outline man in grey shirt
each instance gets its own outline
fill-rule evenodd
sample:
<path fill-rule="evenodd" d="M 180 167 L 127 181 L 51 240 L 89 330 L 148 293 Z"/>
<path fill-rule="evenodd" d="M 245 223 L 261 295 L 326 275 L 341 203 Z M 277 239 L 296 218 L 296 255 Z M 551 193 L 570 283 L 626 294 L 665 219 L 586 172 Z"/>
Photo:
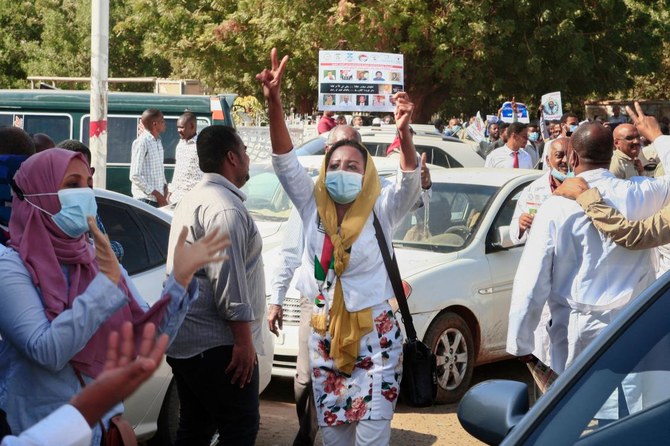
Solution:
<path fill-rule="evenodd" d="M 189 241 L 193 242 L 216 228 L 220 228 L 230 234 L 231 246 L 227 251 L 229 259 L 224 263 L 211 264 L 196 273 L 200 292 L 199 298 L 192 304 L 178 333 L 167 352 L 167 362 L 173 369 L 181 405 L 179 426 L 175 445 L 207 445 L 217 428 L 221 444 L 254 445 L 259 426 L 259 375 L 256 351 L 263 352 L 261 332 L 265 307 L 265 294 L 262 255 L 262 240 L 257 227 L 243 204 L 246 196 L 240 189 L 249 178 L 249 160 L 244 143 L 233 128 L 216 125 L 204 129 L 198 137 L 197 146 L 200 167 L 204 174 L 202 180 L 184 196 L 175 210 L 169 244 L 168 272 L 176 260 L 172 258 L 173 247 L 183 226 L 189 227 Z"/>

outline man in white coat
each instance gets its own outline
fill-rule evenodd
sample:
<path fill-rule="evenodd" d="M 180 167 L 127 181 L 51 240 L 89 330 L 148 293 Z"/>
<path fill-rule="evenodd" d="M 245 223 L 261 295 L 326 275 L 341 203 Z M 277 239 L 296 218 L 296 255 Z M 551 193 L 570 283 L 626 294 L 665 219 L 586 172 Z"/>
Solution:
<path fill-rule="evenodd" d="M 521 357 L 530 355 L 535 347 L 534 332 L 538 324 L 544 304 L 548 302 L 552 318 L 549 333 L 551 341 L 550 352 L 550 367 L 558 373 L 562 373 L 576 357 L 614 318 L 627 303 L 649 285 L 655 279 L 651 250 L 631 251 L 616 245 L 598 232 L 576 202 L 559 196 L 553 196 L 546 200 L 536 215 L 515 277 L 510 310 L 507 349 L 510 354 Z M 592 187 L 598 188 L 604 199 L 630 219 L 642 219 L 653 214 L 670 202 L 670 176 L 654 180 L 638 178 L 629 181 L 617 179 L 607 170 L 612 154 L 612 133 L 599 123 L 586 123 L 579 127 L 571 137 L 568 159 L 569 166 Z M 636 102 L 638 117 L 632 110 L 628 110 L 640 133 L 656 143 L 661 161 L 670 163 L 670 137 L 661 136 L 660 128 L 654 117 L 646 117 Z M 630 414 L 639 408 L 639 391 L 623 383 Z M 615 399 L 600 412 L 598 418 L 617 419 L 617 403 Z"/>
<path fill-rule="evenodd" d="M 569 139 L 562 137 L 553 141 L 550 147 L 550 152 L 547 157 L 547 163 L 550 169 L 539 178 L 523 189 L 519 197 L 509 228 L 511 241 L 516 245 L 525 243 L 533 221 L 535 214 L 544 201 L 552 195 L 554 191 L 563 181 L 567 176 L 568 171 L 567 154 Z M 545 305 L 542 314 L 541 319 L 534 335 L 535 339 L 535 348 L 532 354 L 547 365 L 550 359 L 549 352 L 549 339 L 547 327 L 551 318 L 548 306 Z"/>
<path fill-rule="evenodd" d="M 547 161 L 550 169 L 539 178 L 523 189 L 517 202 L 514 214 L 510 223 L 510 235 L 512 242 L 516 245 L 526 242 L 528 232 L 531 227 L 533 219 L 540 205 L 548 198 L 552 195 L 554 190 L 561 184 L 568 174 L 567 153 L 569 142 L 569 138 L 559 138 L 551 144 L 550 152 L 547 157 Z"/>

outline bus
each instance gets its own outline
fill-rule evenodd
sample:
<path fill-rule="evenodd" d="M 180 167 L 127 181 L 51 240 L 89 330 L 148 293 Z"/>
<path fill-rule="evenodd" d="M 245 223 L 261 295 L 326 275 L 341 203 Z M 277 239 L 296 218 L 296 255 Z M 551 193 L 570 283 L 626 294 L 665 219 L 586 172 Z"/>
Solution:
<path fill-rule="evenodd" d="M 221 94 L 213 96 L 195 95 L 169 95 L 161 94 L 108 92 L 107 162 L 107 189 L 131 195 L 131 184 L 129 178 L 132 142 L 139 136 L 141 115 L 146 108 L 161 109 L 166 121 L 166 130 L 161 136 L 164 152 L 164 162 L 167 182 L 171 181 L 175 160 L 175 148 L 179 140 L 176 125 L 177 118 L 186 111 L 194 112 L 198 118 L 198 131 L 209 125 L 226 125 L 235 127 L 230 112 L 237 94 Z M 45 133 L 57 143 L 66 139 L 76 139 L 89 146 L 90 100 L 90 91 L 58 90 L 0 90 L 0 126 L 19 126 L 30 134 Z"/>

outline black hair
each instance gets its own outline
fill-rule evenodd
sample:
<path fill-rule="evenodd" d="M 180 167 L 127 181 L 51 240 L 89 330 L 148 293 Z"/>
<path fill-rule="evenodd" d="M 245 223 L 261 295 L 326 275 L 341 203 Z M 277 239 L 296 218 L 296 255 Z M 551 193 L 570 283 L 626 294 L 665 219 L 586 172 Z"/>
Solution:
<path fill-rule="evenodd" d="M 610 162 L 613 152 L 613 133 L 599 122 L 587 122 L 580 125 L 576 131 L 571 135 L 570 144 L 575 152 L 576 151 L 580 158 L 586 162 L 597 164 L 604 164 Z"/>
<path fill-rule="evenodd" d="M 0 154 L 13 155 L 33 155 L 36 151 L 35 143 L 29 134 L 19 127 L 1 126 L 0 129 Z"/>
<path fill-rule="evenodd" d="M 509 136 L 513 134 L 518 134 L 528 127 L 527 124 L 519 122 L 514 122 L 510 124 L 509 125 L 507 129 L 507 135 Z"/>
<path fill-rule="evenodd" d="M 83 154 L 88 161 L 89 166 L 91 165 L 92 157 L 91 151 L 90 151 L 89 147 L 77 140 L 69 139 L 59 142 L 61 143 L 56 144 L 56 147 L 76 152 Z"/>
<path fill-rule="evenodd" d="M 244 146 L 241 139 L 234 128 L 222 125 L 212 125 L 202 130 L 198 137 L 196 144 L 197 152 L 199 160 L 199 166 L 202 171 L 206 173 L 216 173 L 220 172 L 222 164 L 229 152 L 233 151 L 239 154 Z"/>
<path fill-rule="evenodd" d="M 573 117 L 571 118 L 576 118 L 579 122 L 579 118 L 577 114 L 570 112 L 566 112 L 561 116 L 560 123 L 562 124 L 566 123 L 568 118 Z"/>
<path fill-rule="evenodd" d="M 347 146 L 351 146 L 355 148 L 362 154 L 363 160 L 363 165 L 364 169 L 366 168 L 368 152 L 366 147 L 362 143 L 355 140 L 347 139 L 337 141 L 331 146 L 329 151 L 326 153 L 325 158 L 326 165 L 327 167 L 333 154 L 338 147 Z"/>

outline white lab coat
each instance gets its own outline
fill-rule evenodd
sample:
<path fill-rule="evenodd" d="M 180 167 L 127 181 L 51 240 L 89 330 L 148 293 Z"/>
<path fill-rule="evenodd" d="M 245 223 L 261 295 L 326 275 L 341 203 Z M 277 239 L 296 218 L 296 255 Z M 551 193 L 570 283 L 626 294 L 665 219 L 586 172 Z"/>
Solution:
<path fill-rule="evenodd" d="M 598 232 L 576 202 L 554 195 L 545 201 L 535 217 L 514 281 L 506 349 L 511 355 L 520 356 L 530 354 L 535 346 L 533 333 L 539 322 L 543 306 L 548 302 L 553 322 L 549 331 L 551 340 L 550 365 L 559 374 L 573 362 L 575 358 L 614 318 L 626 304 L 648 286 L 655 278 L 651 250 L 628 250 L 615 244 Z M 670 175 L 656 180 L 639 177 L 628 180 L 617 179 L 608 170 L 598 169 L 579 174 L 593 187 L 597 187 L 605 200 L 631 219 L 641 219 L 650 216 L 670 202 Z M 670 165 L 670 137 L 659 137 L 657 141 L 657 148 L 662 160 Z M 629 409 L 634 412 L 635 403 L 629 400 Z"/>
<path fill-rule="evenodd" d="M 527 239 L 528 230 L 521 236 L 519 236 L 519 220 L 522 213 L 530 213 L 531 207 L 535 207 L 535 211 L 552 194 L 550 179 L 551 172 L 545 172 L 543 175 L 531 183 L 521 191 L 510 225 L 510 237 L 512 242 L 516 245 L 524 243 Z"/>

